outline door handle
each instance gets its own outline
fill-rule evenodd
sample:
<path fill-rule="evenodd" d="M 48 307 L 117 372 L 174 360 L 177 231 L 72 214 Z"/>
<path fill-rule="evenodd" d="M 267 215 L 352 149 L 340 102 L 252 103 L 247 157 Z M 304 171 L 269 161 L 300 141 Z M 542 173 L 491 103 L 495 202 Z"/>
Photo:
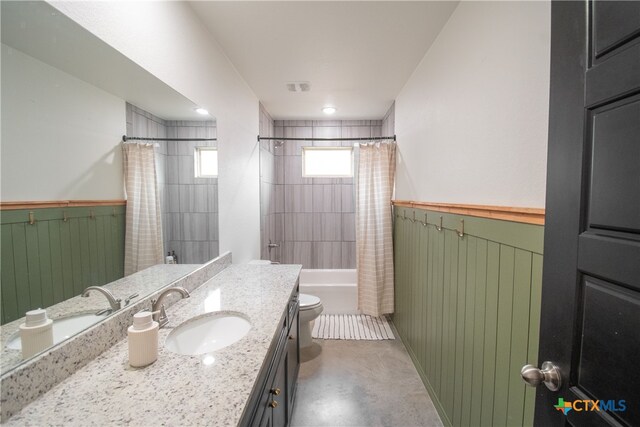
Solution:
<path fill-rule="evenodd" d="M 521 375 L 524 382 L 531 387 L 536 387 L 542 383 L 551 391 L 555 391 L 559 390 L 562 384 L 562 379 L 559 367 L 550 361 L 545 361 L 542 365 L 542 370 L 530 364 L 524 366 L 521 371 Z"/>

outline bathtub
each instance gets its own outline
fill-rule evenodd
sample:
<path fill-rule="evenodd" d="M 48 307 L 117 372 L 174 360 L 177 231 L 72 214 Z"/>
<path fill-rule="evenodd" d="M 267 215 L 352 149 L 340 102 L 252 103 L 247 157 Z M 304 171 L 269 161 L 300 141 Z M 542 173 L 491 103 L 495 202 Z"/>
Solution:
<path fill-rule="evenodd" d="M 359 314 L 357 307 L 357 271 L 354 269 L 302 269 L 300 276 L 300 292 L 317 296 L 321 299 L 324 307 L 323 314 Z"/>

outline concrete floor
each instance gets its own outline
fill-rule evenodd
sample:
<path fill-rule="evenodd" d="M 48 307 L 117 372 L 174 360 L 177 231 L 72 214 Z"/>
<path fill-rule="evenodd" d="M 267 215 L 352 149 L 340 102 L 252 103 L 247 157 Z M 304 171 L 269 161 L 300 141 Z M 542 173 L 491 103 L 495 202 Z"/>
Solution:
<path fill-rule="evenodd" d="M 296 400 L 291 427 L 324 426 L 330 427 L 347 426 L 442 426 L 441 421 L 423 384 L 400 339 L 373 341 L 315 340 L 312 348 L 301 350 L 301 363 Z"/>

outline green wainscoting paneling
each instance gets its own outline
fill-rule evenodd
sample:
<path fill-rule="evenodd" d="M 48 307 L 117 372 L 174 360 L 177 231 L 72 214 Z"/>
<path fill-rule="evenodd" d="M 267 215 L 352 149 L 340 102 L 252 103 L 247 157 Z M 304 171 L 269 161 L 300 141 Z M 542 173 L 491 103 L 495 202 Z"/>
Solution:
<path fill-rule="evenodd" d="M 481 218 L 408 208 L 396 208 L 394 229 L 396 298 L 394 323 L 445 425 L 458 426 L 532 426 L 535 389 L 525 387 L 520 377 L 520 368 L 527 363 L 537 364 L 542 266 L 543 226 Z M 459 237 L 457 232 L 461 227 L 460 219 L 464 219 L 464 237 Z M 443 229 L 438 231 L 441 218 Z M 427 213 L 427 227 L 423 223 Z"/>
<path fill-rule="evenodd" d="M 3 324 L 21 317 L 30 309 L 49 306 L 79 294 L 88 286 L 106 284 L 124 276 L 125 206 L 97 206 L 87 207 L 47 208 L 28 210 L 5 210 L 0 212 L 1 268 L 1 320 Z M 29 212 L 33 212 L 35 223 L 29 224 Z"/>

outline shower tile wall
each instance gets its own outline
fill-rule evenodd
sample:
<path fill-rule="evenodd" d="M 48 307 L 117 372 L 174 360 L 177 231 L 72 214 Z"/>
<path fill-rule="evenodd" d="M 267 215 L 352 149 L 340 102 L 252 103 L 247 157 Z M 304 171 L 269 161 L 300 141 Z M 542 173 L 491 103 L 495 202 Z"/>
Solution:
<path fill-rule="evenodd" d="M 163 221 L 165 225 L 165 252 L 176 250 L 180 263 L 203 263 L 219 255 L 218 209 L 218 178 L 196 178 L 194 156 L 196 147 L 217 147 L 217 141 L 168 141 L 166 160 L 166 199 Z M 167 121 L 167 138 L 216 138 L 215 121 Z"/>
<path fill-rule="evenodd" d="M 216 147 L 216 141 L 160 141 L 156 154 L 156 158 L 163 227 L 164 253 L 175 251 L 180 263 L 203 263 L 217 256 L 219 252 L 218 215 L 218 193 L 217 178 L 195 178 L 194 169 L 194 152 L 196 146 L 209 146 Z M 216 138 L 215 121 L 165 121 L 133 105 L 127 104 L 127 135 L 134 136 L 168 138 Z"/>
<path fill-rule="evenodd" d="M 167 128 L 166 121 L 150 113 L 131 104 L 126 103 L 126 131 L 128 136 L 159 138 L 167 138 Z M 156 168 L 159 186 L 160 204 L 162 212 L 165 212 L 166 191 L 166 165 L 167 141 L 158 141 L 159 146 L 155 152 Z M 163 229 L 163 235 L 165 234 Z"/>
<path fill-rule="evenodd" d="M 279 261 L 283 263 L 300 263 L 305 268 L 355 268 L 355 210 L 354 201 L 355 191 L 353 178 L 302 178 L 301 151 L 303 146 L 353 146 L 353 141 L 287 141 L 283 146 L 271 148 L 275 162 L 273 196 L 269 205 L 272 210 L 275 230 L 273 236 L 280 237 Z M 302 120 L 298 121 L 276 120 L 274 124 L 275 137 L 322 138 L 348 138 L 381 136 L 382 128 L 382 120 L 331 121 L 327 120 L 319 121 Z"/>

